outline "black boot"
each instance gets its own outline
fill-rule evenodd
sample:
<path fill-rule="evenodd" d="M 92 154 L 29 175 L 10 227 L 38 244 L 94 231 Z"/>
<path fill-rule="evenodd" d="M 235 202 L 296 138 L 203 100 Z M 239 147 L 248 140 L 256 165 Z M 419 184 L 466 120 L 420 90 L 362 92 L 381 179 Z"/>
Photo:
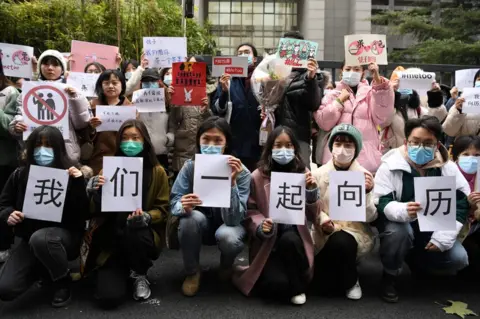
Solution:
<path fill-rule="evenodd" d="M 397 276 L 395 276 L 388 274 L 384 272 L 383 274 L 382 283 L 382 287 L 381 296 L 383 300 L 390 303 L 394 303 L 398 302 L 398 296 L 397 291 L 395 285 L 396 287 Z"/>
<path fill-rule="evenodd" d="M 54 291 L 52 302 L 52 306 L 56 308 L 64 307 L 68 305 L 71 301 L 71 295 L 72 297 L 71 288 L 71 280 L 70 275 L 69 273 L 66 277 L 54 283 L 55 290 Z"/>

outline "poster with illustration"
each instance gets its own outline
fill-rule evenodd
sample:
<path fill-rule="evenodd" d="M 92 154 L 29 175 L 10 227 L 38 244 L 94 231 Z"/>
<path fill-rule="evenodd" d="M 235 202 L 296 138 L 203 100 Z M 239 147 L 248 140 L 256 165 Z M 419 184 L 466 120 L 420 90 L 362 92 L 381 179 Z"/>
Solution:
<path fill-rule="evenodd" d="M 184 62 L 180 63 L 173 63 L 172 74 L 173 78 L 172 81 L 172 85 L 174 89 L 174 93 L 170 102 L 174 105 L 185 106 L 198 106 L 202 104 L 202 99 L 206 98 L 206 63 L 192 62 Z"/>
<path fill-rule="evenodd" d="M 24 46 L 4 43 L 0 43 L 0 58 L 2 62 L 4 74 L 8 76 L 18 77 L 31 79 L 33 74 L 32 73 L 32 64 L 31 59 L 33 56 L 33 47 Z"/>
<path fill-rule="evenodd" d="M 370 34 L 356 34 L 354 35 L 347 35 L 344 37 L 345 45 L 345 57 L 346 65 L 352 66 L 359 65 L 367 65 L 371 63 L 375 63 L 379 65 L 388 65 L 387 55 L 386 35 Z"/>
<path fill-rule="evenodd" d="M 86 65 L 93 62 L 97 62 L 103 65 L 107 69 L 116 69 L 116 56 L 119 51 L 118 47 L 111 46 L 100 44 L 86 42 L 73 40 L 71 47 L 71 72 L 83 72 Z"/>
<path fill-rule="evenodd" d="M 305 40 L 294 39 L 286 38 L 281 38 L 279 44 L 277 52 L 277 57 L 283 60 L 286 65 L 294 67 L 306 67 L 307 63 L 310 58 L 316 59 L 316 56 L 318 48 L 318 43 L 313 42 Z"/>

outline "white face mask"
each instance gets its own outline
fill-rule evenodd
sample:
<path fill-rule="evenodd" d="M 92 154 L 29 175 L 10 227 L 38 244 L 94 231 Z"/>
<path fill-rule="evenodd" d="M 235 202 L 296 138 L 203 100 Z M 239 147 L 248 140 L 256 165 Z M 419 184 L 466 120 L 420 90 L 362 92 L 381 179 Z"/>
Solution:
<path fill-rule="evenodd" d="M 355 155 L 355 148 L 346 148 L 342 146 L 340 147 L 333 146 L 332 153 L 332 155 L 335 161 L 340 164 L 347 164 L 351 163 Z"/>
<path fill-rule="evenodd" d="M 342 81 L 346 84 L 351 87 L 353 87 L 357 86 L 360 82 L 362 74 L 358 72 L 344 71 L 342 74 Z"/>

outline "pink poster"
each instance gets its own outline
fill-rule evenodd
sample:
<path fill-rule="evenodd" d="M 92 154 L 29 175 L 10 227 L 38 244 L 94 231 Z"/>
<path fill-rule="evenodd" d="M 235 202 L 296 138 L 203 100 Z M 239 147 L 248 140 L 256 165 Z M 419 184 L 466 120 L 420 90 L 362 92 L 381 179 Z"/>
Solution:
<path fill-rule="evenodd" d="M 116 56 L 119 51 L 118 47 L 86 42 L 79 41 L 73 40 L 71 47 L 72 60 L 71 65 L 71 72 L 83 72 L 86 65 L 92 62 L 97 62 L 103 65 L 107 69 L 116 69 Z"/>

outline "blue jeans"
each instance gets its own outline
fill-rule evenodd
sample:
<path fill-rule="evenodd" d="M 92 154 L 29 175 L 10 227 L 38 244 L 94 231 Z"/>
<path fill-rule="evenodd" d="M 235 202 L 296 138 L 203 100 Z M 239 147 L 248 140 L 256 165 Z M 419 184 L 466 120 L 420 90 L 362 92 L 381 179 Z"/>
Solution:
<path fill-rule="evenodd" d="M 228 268 L 232 266 L 236 257 L 244 248 L 244 239 L 247 233 L 242 225 L 230 227 L 223 224 L 219 226 L 215 225 L 214 219 L 207 218 L 201 211 L 193 210 L 189 216 L 181 216 L 179 224 L 179 238 L 180 248 L 182 252 L 185 270 L 187 275 L 191 275 L 199 271 L 199 263 L 201 246 L 204 241 L 208 241 L 208 237 L 214 236 L 221 253 L 221 268 Z"/>
<path fill-rule="evenodd" d="M 427 272 L 441 272 L 445 274 L 455 274 L 460 270 L 468 266 L 468 255 L 460 242 L 456 241 L 450 250 L 442 252 L 431 252 L 424 249 L 430 239 L 431 233 L 420 233 L 417 227 L 412 227 L 413 223 L 401 223 L 386 221 L 380 235 L 380 256 L 385 272 L 391 275 L 398 276 L 401 272 L 403 263 L 408 253 L 412 253 L 413 260 L 418 267 Z"/>

